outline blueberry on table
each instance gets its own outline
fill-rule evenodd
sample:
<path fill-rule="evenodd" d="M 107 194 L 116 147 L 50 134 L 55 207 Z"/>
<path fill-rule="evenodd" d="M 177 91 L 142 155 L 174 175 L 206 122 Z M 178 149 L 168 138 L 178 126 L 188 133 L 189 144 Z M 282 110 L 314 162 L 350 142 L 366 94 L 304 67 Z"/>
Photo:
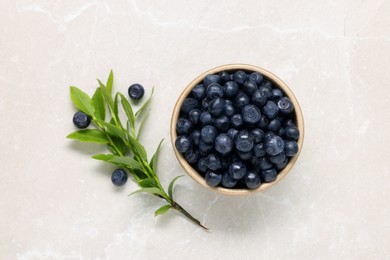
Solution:
<path fill-rule="evenodd" d="M 262 143 L 257 143 L 259 144 L 255 144 L 253 149 L 254 153 L 255 156 L 259 158 L 262 157 L 266 156 L 266 153 L 264 148 L 264 144 Z"/>
<path fill-rule="evenodd" d="M 232 177 L 233 178 L 237 180 L 243 178 L 247 172 L 247 169 L 245 164 L 242 161 L 238 161 L 233 163 L 229 166 L 229 173 Z"/>
<path fill-rule="evenodd" d="M 217 83 L 211 83 L 206 89 L 206 94 L 209 99 L 213 99 L 219 97 L 223 97 L 223 91 L 222 86 Z"/>
<path fill-rule="evenodd" d="M 199 101 L 203 100 L 204 97 L 205 99 L 206 93 L 206 89 L 204 85 L 203 84 L 199 84 L 195 86 L 191 91 L 192 96 L 198 100 Z"/>
<path fill-rule="evenodd" d="M 188 118 L 193 125 L 197 125 L 199 122 L 200 116 L 202 112 L 200 109 L 193 109 L 188 112 Z"/>
<path fill-rule="evenodd" d="M 229 116 L 227 117 L 231 117 L 235 112 L 235 108 L 233 102 L 229 100 L 225 100 L 224 111 L 223 110 L 224 115 Z"/>
<path fill-rule="evenodd" d="M 196 144 L 198 147 L 200 140 L 200 130 L 193 130 L 195 131 L 191 132 L 190 137 L 192 140 L 195 146 Z"/>
<path fill-rule="evenodd" d="M 284 134 L 286 138 L 286 139 L 293 140 L 297 140 L 299 137 L 300 133 L 298 128 L 294 126 L 289 126 L 285 128 L 285 130 Z"/>
<path fill-rule="evenodd" d="M 283 91 L 281 89 L 277 88 L 273 88 L 272 91 L 272 97 L 274 101 L 276 101 L 283 97 L 284 95 Z"/>
<path fill-rule="evenodd" d="M 275 169 L 273 168 L 272 168 L 265 170 L 261 171 L 261 179 L 262 179 L 264 183 L 269 183 L 275 181 L 277 177 L 277 173 Z"/>
<path fill-rule="evenodd" d="M 228 134 L 224 133 L 217 135 L 215 142 L 215 150 L 224 155 L 229 153 L 232 151 L 233 147 L 233 140 Z"/>
<path fill-rule="evenodd" d="M 206 156 L 211 153 L 214 149 L 214 143 L 209 144 L 204 142 L 202 138 L 201 140 L 200 138 L 198 147 L 200 152 L 202 156 Z"/>
<path fill-rule="evenodd" d="M 246 73 L 243 71 L 236 71 L 233 76 L 234 81 L 238 83 L 239 84 L 244 84 L 245 80 L 246 82 L 247 77 Z"/>
<path fill-rule="evenodd" d="M 112 183 L 116 186 L 121 186 L 125 184 L 128 178 L 127 173 L 122 169 L 115 169 L 117 170 L 113 171 L 111 178 Z"/>
<path fill-rule="evenodd" d="M 280 111 L 285 114 L 288 114 L 292 112 L 294 108 L 292 101 L 287 97 L 282 97 L 277 103 L 277 105 Z"/>
<path fill-rule="evenodd" d="M 279 111 L 279 107 L 272 101 L 267 101 L 267 103 L 263 106 L 262 111 L 269 119 L 272 119 L 276 117 Z"/>
<path fill-rule="evenodd" d="M 206 159 L 206 164 L 209 170 L 215 171 L 221 169 L 222 165 L 220 157 L 218 155 L 211 153 L 213 154 L 209 154 Z"/>
<path fill-rule="evenodd" d="M 213 124 L 217 129 L 223 132 L 227 131 L 229 129 L 230 125 L 230 121 L 228 117 L 224 115 L 220 116 L 221 117 L 216 118 Z"/>
<path fill-rule="evenodd" d="M 269 122 L 268 129 L 269 130 L 276 133 L 279 131 L 282 125 L 281 121 L 277 118 L 273 119 Z"/>
<path fill-rule="evenodd" d="M 213 123 L 215 119 L 213 118 L 209 112 L 202 112 L 200 115 L 200 121 L 202 125 L 206 125 L 211 124 Z"/>
<path fill-rule="evenodd" d="M 227 98 L 231 99 L 238 95 L 238 94 L 240 90 L 239 85 L 234 81 L 227 81 L 223 86 L 224 96 Z"/>
<path fill-rule="evenodd" d="M 235 137 L 235 141 L 234 139 L 236 150 L 238 151 L 245 152 L 249 152 L 253 147 L 254 143 L 254 139 L 251 133 L 246 130 L 240 130 Z"/>
<path fill-rule="evenodd" d="M 250 103 L 250 99 L 248 95 L 247 94 L 243 92 L 239 92 L 235 99 L 234 103 L 237 110 L 240 111 L 247 105 Z"/>
<path fill-rule="evenodd" d="M 260 177 L 256 172 L 251 170 L 252 171 L 248 171 L 248 173 L 245 178 L 245 183 L 247 187 L 247 188 L 251 189 L 255 189 L 257 188 L 261 185 L 261 181 Z"/>
<path fill-rule="evenodd" d="M 233 128 L 229 128 L 231 129 L 228 129 L 227 133 L 234 141 L 235 136 L 238 132 L 239 131 Z"/>
<path fill-rule="evenodd" d="M 244 123 L 242 118 L 241 114 L 235 114 L 230 118 L 231 124 L 234 128 L 238 128 L 242 127 Z"/>
<path fill-rule="evenodd" d="M 183 102 L 181 107 L 181 111 L 185 113 L 189 113 L 190 110 L 194 109 L 199 107 L 199 102 L 194 98 L 185 98 Z"/>
<path fill-rule="evenodd" d="M 282 152 L 285 148 L 285 143 L 282 138 L 276 135 L 268 135 L 270 136 L 266 137 L 264 145 L 266 153 L 271 156 L 276 155 Z M 288 155 L 287 152 L 286 155 Z"/>
<path fill-rule="evenodd" d="M 245 161 L 249 160 L 253 157 L 253 153 L 251 149 L 250 151 L 246 152 L 236 151 L 237 154 L 241 160 Z"/>
<path fill-rule="evenodd" d="M 265 93 L 258 89 L 254 91 L 252 95 L 252 103 L 255 105 L 259 107 L 263 106 L 266 102 L 267 101 L 267 97 Z"/>
<path fill-rule="evenodd" d="M 90 125 L 91 121 L 91 118 L 86 114 L 83 112 L 79 111 L 75 113 L 73 117 L 73 122 L 74 126 L 80 129 L 82 129 L 86 128 Z"/>
<path fill-rule="evenodd" d="M 207 161 L 205 157 L 201 157 L 198 162 L 197 165 L 198 170 L 203 173 L 204 173 L 208 170 L 206 162 Z"/>
<path fill-rule="evenodd" d="M 215 83 L 219 83 L 220 81 L 220 76 L 218 75 L 209 74 L 205 76 L 203 83 L 206 86 L 204 87 L 208 87 L 210 84 Z"/>
<path fill-rule="evenodd" d="M 217 129 L 213 126 L 209 125 L 205 125 L 201 130 L 201 138 L 205 143 L 209 144 L 213 144 L 215 140 L 216 136 L 217 138 L 218 133 Z"/>
<path fill-rule="evenodd" d="M 187 119 L 181 118 L 179 118 L 176 125 L 176 131 L 180 134 L 188 134 L 192 131 L 193 127 L 191 122 Z"/>
<path fill-rule="evenodd" d="M 213 171 L 207 171 L 205 177 L 206 183 L 210 186 L 214 187 L 218 185 L 220 183 L 222 179 L 222 175 Z"/>
<path fill-rule="evenodd" d="M 192 149 L 188 150 L 185 154 L 185 158 L 188 163 L 193 164 L 197 163 L 201 156 L 200 152 L 198 150 L 194 149 Z"/>
<path fill-rule="evenodd" d="M 258 89 L 258 88 L 255 82 L 251 80 L 246 80 L 244 83 L 243 87 L 243 91 L 249 95 L 250 97 L 254 92 L 254 91 Z"/>
<path fill-rule="evenodd" d="M 218 97 L 216 98 L 214 98 L 209 104 L 208 110 L 211 115 L 215 117 L 221 116 L 224 110 L 224 107 L 225 103 L 223 99 Z"/>
<path fill-rule="evenodd" d="M 218 74 L 220 78 L 220 81 L 223 83 L 229 81 L 230 81 L 230 74 L 228 72 L 224 71 L 223 71 Z"/>
<path fill-rule="evenodd" d="M 259 108 L 252 104 L 250 104 L 243 107 L 242 112 L 242 117 L 244 122 L 250 124 L 254 124 L 260 121 L 261 117 L 261 113 Z"/>
<path fill-rule="evenodd" d="M 132 84 L 128 89 L 128 93 L 131 99 L 137 100 L 141 99 L 144 95 L 145 91 L 143 86 L 137 83 L 136 84 Z"/>
<path fill-rule="evenodd" d="M 222 186 L 226 188 L 232 188 L 237 184 L 237 180 L 232 177 L 229 172 L 226 172 L 222 174 L 221 185 Z"/>
<path fill-rule="evenodd" d="M 253 135 L 254 139 L 254 141 L 256 144 L 262 142 L 265 136 L 265 135 L 264 131 L 259 128 L 256 128 L 251 130 L 251 134 Z"/>
<path fill-rule="evenodd" d="M 181 153 L 184 153 L 191 149 L 193 147 L 193 143 L 192 139 L 186 136 L 179 136 L 175 141 L 175 146 L 177 150 Z"/>
<path fill-rule="evenodd" d="M 287 156 L 283 162 L 278 164 L 274 164 L 274 168 L 278 171 L 280 171 L 286 167 L 289 161 L 288 157 Z"/>
<path fill-rule="evenodd" d="M 269 161 L 267 158 L 263 157 L 264 158 L 260 158 L 259 162 L 258 167 L 260 170 L 266 170 L 272 168 L 273 164 L 270 162 Z"/>
<path fill-rule="evenodd" d="M 284 149 L 286 156 L 293 156 L 297 154 L 299 149 L 298 145 L 296 141 L 285 141 L 284 144 Z"/>
<path fill-rule="evenodd" d="M 286 158 L 286 156 L 284 152 L 282 152 L 278 154 L 273 156 L 268 156 L 268 159 L 271 163 L 276 164 L 281 164 Z"/>

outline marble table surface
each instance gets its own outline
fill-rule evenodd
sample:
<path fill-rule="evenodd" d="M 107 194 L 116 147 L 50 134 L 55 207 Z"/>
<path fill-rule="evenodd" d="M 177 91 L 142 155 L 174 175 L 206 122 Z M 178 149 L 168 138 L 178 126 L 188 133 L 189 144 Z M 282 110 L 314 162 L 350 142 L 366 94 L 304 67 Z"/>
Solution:
<path fill-rule="evenodd" d="M 322 259 L 390 259 L 390 161 L 387 155 L 390 142 L 390 15 L 390 0 L 361 1 L 351 0 L 335 1 L 197 1 L 75 0 L 63 1 L 25 0 L 11 1 L 1 0 L 0 5 L 0 146 L 0 259 Z M 115 89 L 124 92 L 131 83 L 138 82 L 145 86 L 148 95 L 155 85 L 155 96 L 142 139 L 148 151 L 152 153 L 161 137 L 167 140 L 162 149 L 159 172 L 164 186 L 175 176 L 184 173 L 174 156 L 169 134 L 170 116 L 176 99 L 187 84 L 205 70 L 227 63 L 248 63 L 268 69 L 284 80 L 296 94 L 304 114 L 306 134 L 300 158 L 288 176 L 274 187 L 262 193 L 245 197 L 233 197 L 214 193 L 202 187 L 187 176 L 179 180 L 175 192 L 178 201 L 209 227 L 212 232 L 205 232 L 174 212 L 155 218 L 152 213 L 163 203 L 156 198 L 146 195 L 126 196 L 138 188 L 131 180 L 123 188 L 115 188 L 109 180 L 113 167 L 90 159 L 91 154 L 105 151 L 100 145 L 75 143 L 64 137 L 74 130 L 71 119 L 75 110 L 69 99 L 69 85 L 76 85 L 91 95 L 97 85 L 96 78 L 105 80 L 111 68 L 115 74 Z"/>

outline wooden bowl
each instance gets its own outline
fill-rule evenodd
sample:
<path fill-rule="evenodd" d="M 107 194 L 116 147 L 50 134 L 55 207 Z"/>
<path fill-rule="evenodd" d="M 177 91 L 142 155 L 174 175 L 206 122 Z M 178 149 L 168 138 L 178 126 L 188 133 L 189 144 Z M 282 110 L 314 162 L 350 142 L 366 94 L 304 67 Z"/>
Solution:
<path fill-rule="evenodd" d="M 252 65 L 242 64 L 230 64 L 224 65 L 209 70 L 196 77 L 184 90 L 178 99 L 174 108 L 171 120 L 171 139 L 175 154 L 182 167 L 191 178 L 208 189 L 221 193 L 231 195 L 247 195 L 266 190 L 277 183 L 288 174 L 297 160 L 300 152 L 301 151 L 304 138 L 304 125 L 302 111 L 296 98 L 292 92 L 284 82 L 272 73 L 264 69 Z M 209 74 L 215 74 L 224 71 L 231 72 L 241 70 L 248 72 L 258 72 L 262 74 L 264 78 L 272 82 L 276 86 L 277 86 L 290 98 L 294 105 L 295 122 L 300 132 L 300 136 L 297 141 L 299 148 L 299 152 L 295 156 L 291 157 L 289 162 L 285 168 L 279 173 L 276 180 L 270 183 L 263 183 L 256 189 L 231 189 L 220 187 L 212 187 L 208 185 L 203 177 L 187 162 L 183 156 L 175 147 L 175 141 L 177 137 L 176 129 L 176 125 L 179 115 L 180 109 L 184 100 L 190 93 L 193 87 L 202 82 L 205 76 Z"/>

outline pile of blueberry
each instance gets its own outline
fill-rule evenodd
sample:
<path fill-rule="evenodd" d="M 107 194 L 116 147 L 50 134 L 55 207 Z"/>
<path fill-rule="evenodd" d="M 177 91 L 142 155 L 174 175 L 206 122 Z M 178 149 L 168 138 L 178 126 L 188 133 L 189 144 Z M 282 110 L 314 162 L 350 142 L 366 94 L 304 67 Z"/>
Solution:
<path fill-rule="evenodd" d="M 253 189 L 258 188 L 261 184 L 275 181 L 279 172 L 288 164 L 289 158 L 297 154 L 299 149 L 297 142 L 300 133 L 295 124 L 294 107 L 291 101 L 280 88 L 274 85 L 258 72 L 252 72 L 236 71 L 230 74 L 224 71 L 217 74 L 206 76 L 201 84 L 196 85 L 182 103 L 179 117 L 176 127 L 178 137 L 175 142 L 176 149 L 183 154 L 186 161 L 204 177 L 208 185 L 229 188 L 246 188 Z"/>

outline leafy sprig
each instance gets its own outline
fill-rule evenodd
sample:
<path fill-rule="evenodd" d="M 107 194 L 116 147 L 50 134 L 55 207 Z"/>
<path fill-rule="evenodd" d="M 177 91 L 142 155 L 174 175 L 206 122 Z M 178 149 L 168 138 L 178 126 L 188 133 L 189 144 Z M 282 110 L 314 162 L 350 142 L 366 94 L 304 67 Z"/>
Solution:
<path fill-rule="evenodd" d="M 121 92 L 113 93 L 113 88 L 114 76 L 112 70 L 105 85 L 98 79 L 99 85 L 91 98 L 84 92 L 78 88 L 73 86 L 70 87 L 70 96 L 73 103 L 78 109 L 90 116 L 92 121 L 96 128 L 75 131 L 66 137 L 83 142 L 90 142 L 106 145 L 110 153 L 93 155 L 92 158 L 113 164 L 125 169 L 134 177 L 134 181 L 142 188 L 130 194 L 143 193 L 149 193 L 160 198 L 167 203 L 155 211 L 155 216 L 164 214 L 170 209 L 177 210 L 198 226 L 207 229 L 202 224 L 175 201 L 173 194 L 173 188 L 175 183 L 182 175 L 174 178 L 170 183 L 166 192 L 160 182 L 157 172 L 157 164 L 159 154 L 163 140 L 159 143 L 155 152 L 149 161 L 145 147 L 140 143 L 139 138 L 146 120 L 150 111 L 149 106 L 154 92 L 153 88 L 151 95 L 135 113 L 131 104 Z M 126 122 L 122 122 L 120 116 L 120 105 L 126 117 Z"/>

